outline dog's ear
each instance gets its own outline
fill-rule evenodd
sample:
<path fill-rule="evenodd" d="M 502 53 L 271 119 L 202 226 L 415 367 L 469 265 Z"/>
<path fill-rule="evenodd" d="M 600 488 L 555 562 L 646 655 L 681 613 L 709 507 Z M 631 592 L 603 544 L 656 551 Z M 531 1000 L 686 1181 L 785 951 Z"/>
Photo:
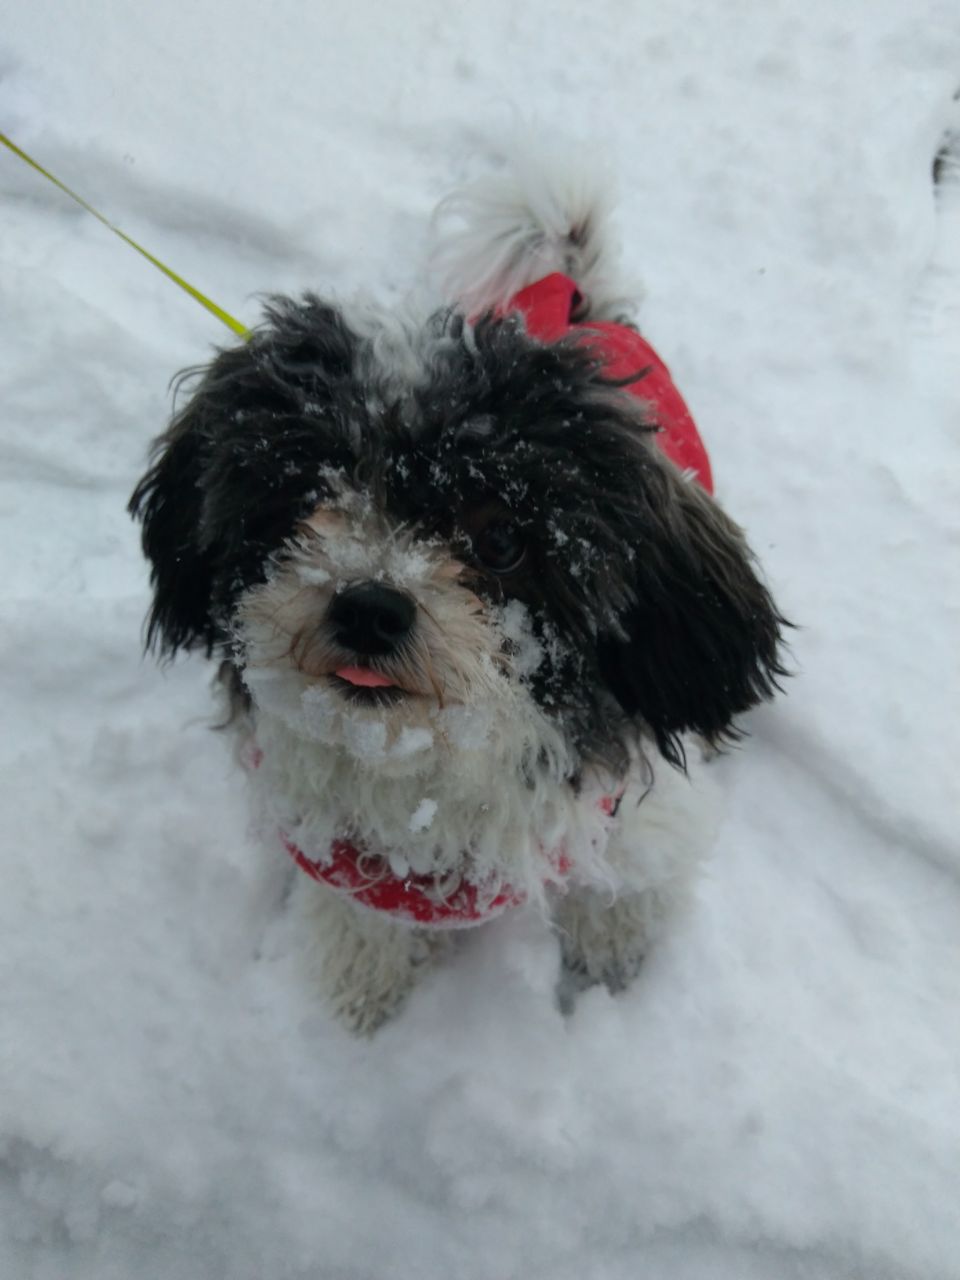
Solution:
<path fill-rule="evenodd" d="M 622 634 L 601 636 L 599 647 L 600 673 L 625 712 L 646 726 L 664 757 L 680 767 L 685 763 L 681 735 L 693 731 L 713 745 L 738 737 L 733 718 L 774 693 L 778 678 L 786 674 L 779 655 L 783 629 L 787 624 L 758 576 L 742 531 L 696 483 L 686 478 L 666 460 L 658 458 L 644 469 L 643 495 L 638 507 L 633 584 L 634 602 L 621 618 Z"/>
<path fill-rule="evenodd" d="M 142 547 L 152 569 L 153 600 L 146 627 L 147 646 L 166 654 L 202 646 L 208 653 L 226 640 L 225 620 L 239 591 L 261 575 L 267 562 L 318 499 L 324 468 L 342 468 L 350 464 L 349 416 L 341 402 L 352 403 L 350 392 L 357 342 L 339 310 L 308 294 L 301 300 L 275 299 L 266 311 L 266 323 L 241 345 L 221 351 L 208 367 L 185 375 L 178 386 L 190 396 L 153 448 L 152 464 L 133 492 L 128 511 L 142 522 Z"/>
<path fill-rule="evenodd" d="M 142 522 L 142 549 L 151 566 L 152 603 L 146 625 L 146 646 L 168 655 L 202 645 L 210 654 L 217 638 L 211 612 L 214 563 L 212 547 L 202 547 L 201 529 L 204 498 L 204 480 L 211 449 L 211 428 L 202 395 L 196 395 L 152 446 L 152 465 L 137 485 L 128 505 L 129 513 Z"/>

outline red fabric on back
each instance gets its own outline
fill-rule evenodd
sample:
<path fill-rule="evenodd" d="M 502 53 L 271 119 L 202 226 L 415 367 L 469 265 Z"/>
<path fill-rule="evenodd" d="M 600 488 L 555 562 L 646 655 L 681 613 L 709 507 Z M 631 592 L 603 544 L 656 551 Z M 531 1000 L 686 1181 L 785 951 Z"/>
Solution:
<path fill-rule="evenodd" d="M 517 293 L 503 310 L 518 310 L 524 315 L 528 332 L 540 341 L 553 342 L 573 334 L 581 335 L 603 361 L 606 374 L 612 379 L 631 378 L 648 369 L 644 375 L 623 389 L 649 403 L 659 430 L 655 438 L 663 453 L 684 471 L 692 471 L 701 485 L 712 495 L 713 483 L 709 459 L 688 408 L 672 380 L 667 367 L 649 344 L 637 333 L 627 326 L 605 321 L 572 322 L 571 315 L 580 296 L 576 282 L 561 273 L 552 273 Z"/>

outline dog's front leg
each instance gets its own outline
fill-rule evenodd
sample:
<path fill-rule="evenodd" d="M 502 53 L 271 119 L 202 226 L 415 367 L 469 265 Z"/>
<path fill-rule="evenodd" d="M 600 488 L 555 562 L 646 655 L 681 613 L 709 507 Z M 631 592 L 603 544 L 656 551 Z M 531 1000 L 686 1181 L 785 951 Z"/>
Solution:
<path fill-rule="evenodd" d="M 561 1006 L 568 1012 L 577 992 L 602 982 L 612 994 L 624 990 L 636 976 L 668 906 L 659 890 L 651 888 L 636 892 L 623 892 L 614 898 L 607 892 L 583 888 L 572 888 L 556 901 L 553 911 L 553 923 L 560 942 L 563 971 L 559 992 Z"/>
<path fill-rule="evenodd" d="M 397 1011 L 419 977 L 450 944 L 446 933 L 409 927 L 373 910 L 355 904 L 346 897 L 314 882 L 301 885 L 300 908 L 309 918 L 308 962 L 311 972 L 336 1016 L 353 1032 L 368 1036 Z"/>

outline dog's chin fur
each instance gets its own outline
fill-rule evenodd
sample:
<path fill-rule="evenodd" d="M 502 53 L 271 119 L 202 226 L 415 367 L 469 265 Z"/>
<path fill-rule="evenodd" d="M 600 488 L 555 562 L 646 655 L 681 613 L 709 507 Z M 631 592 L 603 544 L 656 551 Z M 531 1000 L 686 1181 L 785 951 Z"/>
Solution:
<path fill-rule="evenodd" d="M 736 735 L 735 716 L 772 693 L 780 674 L 781 617 L 757 574 L 740 529 L 658 451 L 641 401 L 609 382 L 591 352 L 575 341 L 536 342 L 517 318 L 491 312 L 470 323 L 454 309 L 415 326 L 362 309 L 351 313 L 308 296 L 301 302 L 277 300 L 251 341 L 216 357 L 156 448 L 154 461 L 131 500 L 154 576 L 148 641 L 168 654 L 195 647 L 220 656 L 234 726 L 262 822 L 320 864 L 343 839 L 399 876 L 430 876 L 441 899 L 464 881 L 476 888 L 481 909 L 507 888 L 553 915 L 572 983 L 602 981 L 616 991 L 634 975 L 655 927 L 681 899 L 714 827 L 709 789 L 692 782 L 696 739 L 711 748 Z M 505 180 L 447 206 L 444 216 L 468 224 L 439 257 L 462 299 L 496 309 L 513 289 L 557 268 L 579 276 L 595 294 L 581 319 L 611 314 L 615 302 L 599 207 L 574 184 L 550 194 Z M 332 1007 L 354 1030 L 369 1031 L 394 1011 L 414 981 L 442 949 L 433 935 L 369 910 L 301 876 L 317 933 L 310 954 Z M 399 597 L 410 617 L 395 643 L 365 649 L 349 639 L 336 613 L 356 587 Z"/>

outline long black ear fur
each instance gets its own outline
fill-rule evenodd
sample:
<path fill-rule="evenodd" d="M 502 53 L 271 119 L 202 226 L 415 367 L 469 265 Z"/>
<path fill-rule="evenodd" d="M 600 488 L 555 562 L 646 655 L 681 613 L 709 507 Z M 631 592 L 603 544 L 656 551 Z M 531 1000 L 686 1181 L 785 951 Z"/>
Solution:
<path fill-rule="evenodd" d="M 190 398 L 154 445 L 151 466 L 134 490 L 128 509 L 142 524 L 142 548 L 152 567 L 153 602 L 147 620 L 146 645 L 170 656 L 180 649 L 204 648 L 208 654 L 227 640 L 224 621 L 238 592 L 262 575 L 269 558 L 315 501 L 322 468 L 348 460 L 347 427 L 332 407 L 343 387 L 351 385 L 356 340 L 337 309 L 308 294 L 302 300 L 276 299 L 266 308 L 266 323 L 243 344 L 220 352 L 207 368 L 186 374 Z"/>
<path fill-rule="evenodd" d="M 648 474 L 635 561 L 635 603 L 622 618 L 624 636 L 602 636 L 599 648 L 600 672 L 627 715 L 643 721 L 665 758 L 681 767 L 685 759 L 681 736 L 693 731 L 715 746 L 738 737 L 733 718 L 772 694 L 786 671 L 779 658 L 783 627 L 788 626 L 754 569 L 752 555 L 739 528 L 704 491 L 665 461 Z"/>
<path fill-rule="evenodd" d="M 142 548 L 151 566 L 151 583 L 154 594 L 146 625 L 146 646 L 171 655 L 178 650 L 203 646 L 209 655 L 218 636 L 210 613 L 214 568 L 212 550 L 202 551 L 200 544 L 204 474 L 207 466 L 208 442 L 202 416 L 197 415 L 191 402 L 153 446 L 152 464 L 137 486 L 127 507 L 131 515 L 142 522 Z"/>

